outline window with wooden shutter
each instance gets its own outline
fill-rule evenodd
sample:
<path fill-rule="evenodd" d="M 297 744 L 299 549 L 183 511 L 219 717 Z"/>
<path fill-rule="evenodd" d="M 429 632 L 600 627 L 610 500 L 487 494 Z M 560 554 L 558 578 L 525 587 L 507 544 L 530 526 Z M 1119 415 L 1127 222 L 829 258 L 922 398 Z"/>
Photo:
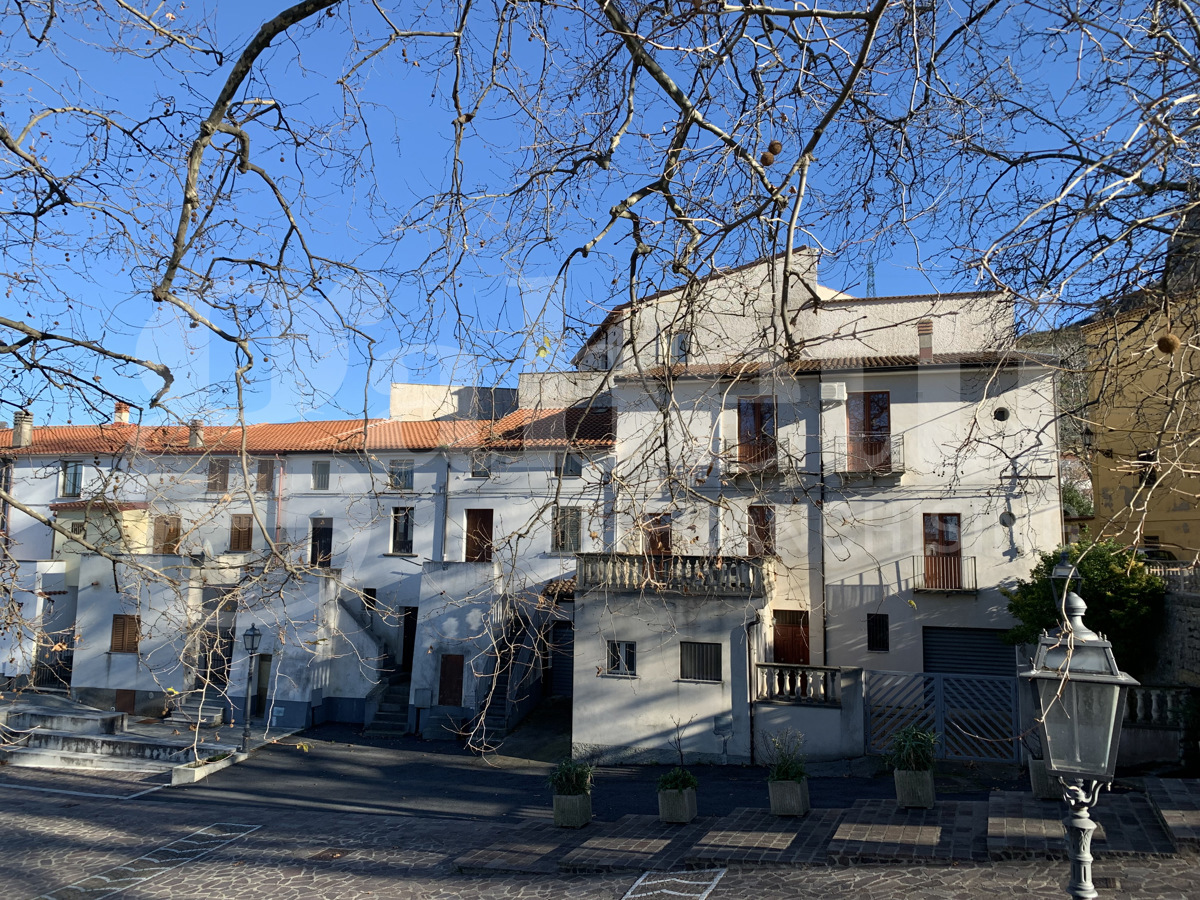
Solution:
<path fill-rule="evenodd" d="M 751 469 L 767 468 L 776 464 L 777 450 L 776 420 L 774 400 L 767 398 L 740 398 L 737 406 L 738 428 L 737 463 L 743 467 Z"/>
<path fill-rule="evenodd" d="M 140 615 L 115 614 L 112 618 L 112 632 L 110 646 L 110 652 L 119 653 L 137 653 L 140 637 Z"/>
<path fill-rule="evenodd" d="M 249 552 L 252 548 L 253 516 L 249 514 L 236 514 L 231 516 L 231 522 L 229 544 L 229 551 L 234 552 Z"/>
<path fill-rule="evenodd" d="M 257 462 L 256 485 L 256 491 L 262 493 L 272 494 L 274 487 L 275 465 L 275 459 L 261 459 Z"/>
<path fill-rule="evenodd" d="M 223 492 L 228 491 L 230 466 L 230 460 L 226 458 L 209 459 L 208 467 L 207 490 L 211 492 Z"/>
<path fill-rule="evenodd" d="M 179 550 L 179 545 L 181 534 L 181 520 L 179 516 L 157 516 L 154 521 L 154 535 L 153 552 L 160 554 L 177 554 Z"/>
<path fill-rule="evenodd" d="M 553 514 L 552 552 L 563 553 L 578 553 L 581 549 L 581 537 L 582 509 L 575 507 L 554 506 Z"/>
<path fill-rule="evenodd" d="M 774 510 L 771 506 L 759 505 L 751 505 L 749 511 L 748 555 L 752 557 L 763 557 L 775 555 L 775 521 Z"/>

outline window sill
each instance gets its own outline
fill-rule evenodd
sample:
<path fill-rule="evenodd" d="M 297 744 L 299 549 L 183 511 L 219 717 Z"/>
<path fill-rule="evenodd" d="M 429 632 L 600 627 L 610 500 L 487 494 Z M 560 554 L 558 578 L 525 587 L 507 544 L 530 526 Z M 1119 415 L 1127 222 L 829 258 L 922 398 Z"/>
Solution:
<path fill-rule="evenodd" d="M 599 677 L 608 679 L 627 680 L 635 680 L 640 677 L 635 673 L 631 674 L 627 674 L 612 672 L 602 672 Z"/>
<path fill-rule="evenodd" d="M 724 685 L 724 680 L 709 680 L 695 679 L 678 678 L 675 683 L 706 685 Z"/>
<path fill-rule="evenodd" d="M 572 558 L 585 551 L 581 550 L 567 550 L 559 551 L 555 550 L 547 551 L 543 556 L 550 558 Z"/>
<path fill-rule="evenodd" d="M 417 558 L 419 555 L 415 553 L 387 552 L 381 555 L 385 557 L 408 558 Z"/>

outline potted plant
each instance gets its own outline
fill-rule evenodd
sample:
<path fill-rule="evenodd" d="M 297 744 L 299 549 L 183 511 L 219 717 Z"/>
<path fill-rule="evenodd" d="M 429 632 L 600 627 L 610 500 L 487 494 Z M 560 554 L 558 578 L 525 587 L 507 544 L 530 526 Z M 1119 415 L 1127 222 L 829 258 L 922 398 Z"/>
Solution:
<path fill-rule="evenodd" d="M 685 824 L 692 821 L 696 816 L 698 811 L 696 791 L 699 782 L 694 775 L 681 765 L 659 778 L 657 786 L 660 822 Z"/>
<path fill-rule="evenodd" d="M 889 759 L 894 769 L 894 779 L 898 804 L 905 808 L 933 808 L 935 800 L 933 771 L 936 745 L 940 737 L 936 731 L 924 730 L 915 725 L 909 725 L 894 734 Z"/>
<path fill-rule="evenodd" d="M 810 805 L 805 756 L 802 752 L 804 737 L 801 733 L 788 728 L 768 735 L 764 756 L 769 770 L 768 781 L 771 814 L 779 816 L 803 816 L 809 812 Z"/>
<path fill-rule="evenodd" d="M 548 782 L 554 793 L 553 800 L 554 823 L 556 827 L 577 828 L 587 825 L 592 819 L 591 791 L 594 769 L 591 765 L 568 758 L 561 761 L 549 777 Z"/>

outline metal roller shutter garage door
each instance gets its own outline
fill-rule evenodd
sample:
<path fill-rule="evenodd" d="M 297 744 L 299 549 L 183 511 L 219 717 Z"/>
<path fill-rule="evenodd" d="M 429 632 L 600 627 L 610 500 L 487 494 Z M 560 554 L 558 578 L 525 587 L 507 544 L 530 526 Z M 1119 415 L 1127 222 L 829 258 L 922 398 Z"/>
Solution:
<path fill-rule="evenodd" d="M 1016 656 L 1014 647 L 1001 641 L 1002 630 L 961 628 L 933 627 L 923 627 L 923 671 L 929 673 L 953 673 L 958 674 L 1016 676 Z"/>

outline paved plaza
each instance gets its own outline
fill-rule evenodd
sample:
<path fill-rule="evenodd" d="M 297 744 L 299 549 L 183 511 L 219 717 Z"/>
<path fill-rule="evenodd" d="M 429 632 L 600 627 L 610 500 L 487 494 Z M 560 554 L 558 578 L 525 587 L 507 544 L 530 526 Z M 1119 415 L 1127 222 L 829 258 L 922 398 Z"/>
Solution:
<path fill-rule="evenodd" d="M 205 783 L 183 789 L 164 787 L 163 777 L 0 768 L 0 898 L 216 900 L 316 898 L 543 898 L 754 900 L 769 898 L 975 898 L 980 896 L 1061 897 L 1066 880 L 1058 807 L 1012 789 L 961 791 L 932 810 L 902 811 L 883 796 L 888 780 L 816 779 L 814 793 L 823 802 L 800 820 L 767 815 L 761 770 L 714 769 L 704 774 L 712 796 L 727 778 L 733 800 L 746 804 L 704 814 L 689 826 L 664 826 L 645 810 L 603 815 L 581 830 L 553 828 L 543 766 L 507 767 L 458 754 L 332 744 L 304 753 L 293 747 L 270 748 Z M 1100 798 L 1094 875 L 1102 898 L 1200 898 L 1200 783 L 1147 779 L 1138 791 L 1115 791 Z M 644 793 L 637 771 L 605 770 L 597 787 L 624 803 Z M 352 786 L 364 772 L 378 780 L 376 807 Z M 394 773 L 418 769 L 421 778 L 407 781 Z M 838 804 L 839 784 L 848 795 Z"/>

